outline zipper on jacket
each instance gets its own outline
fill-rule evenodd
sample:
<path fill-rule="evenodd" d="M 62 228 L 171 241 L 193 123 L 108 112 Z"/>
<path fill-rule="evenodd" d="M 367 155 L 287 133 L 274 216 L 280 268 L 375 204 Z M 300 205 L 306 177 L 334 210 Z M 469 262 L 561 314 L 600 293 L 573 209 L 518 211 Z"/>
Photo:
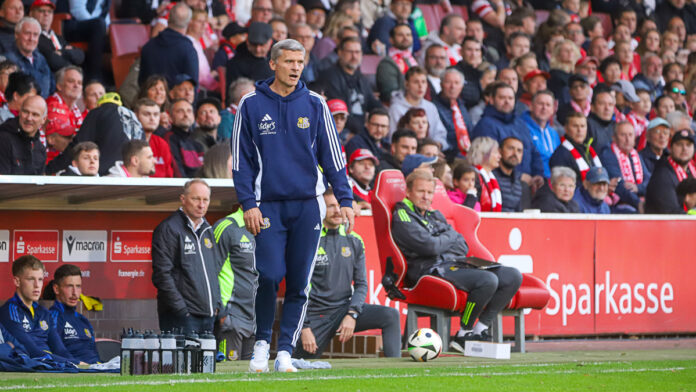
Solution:
<path fill-rule="evenodd" d="M 214 315 L 214 311 L 212 301 L 212 293 L 209 280 L 208 278 L 207 271 L 201 249 L 200 237 L 197 234 L 189 224 L 189 227 L 192 231 L 197 240 L 198 247 L 198 251 L 203 269 L 209 298 L 210 316 L 213 317 Z M 207 227 L 203 230 L 202 235 L 211 228 Z"/>

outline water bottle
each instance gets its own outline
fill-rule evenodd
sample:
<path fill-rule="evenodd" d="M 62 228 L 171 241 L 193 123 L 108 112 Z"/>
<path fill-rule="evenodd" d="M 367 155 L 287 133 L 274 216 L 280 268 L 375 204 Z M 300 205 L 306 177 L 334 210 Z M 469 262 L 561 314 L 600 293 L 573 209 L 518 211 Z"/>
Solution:
<path fill-rule="evenodd" d="M 145 335 L 145 374 L 156 374 L 160 373 L 160 340 L 158 336 L 152 331 L 147 331 Z"/>
<path fill-rule="evenodd" d="M 194 331 L 189 334 L 185 336 L 185 361 L 186 365 L 184 371 L 187 374 L 200 372 L 198 365 L 199 360 L 198 355 L 200 350 L 200 346 L 199 337 Z"/>
<path fill-rule="evenodd" d="M 175 371 L 175 357 L 177 353 L 176 348 L 177 350 L 176 338 L 172 334 L 163 331 L 162 335 L 160 336 L 161 358 L 161 373 L 166 374 L 173 374 Z"/>
<path fill-rule="evenodd" d="M 126 330 L 124 327 L 121 337 L 121 375 L 132 375 L 132 369 L 131 365 L 132 361 L 132 350 L 134 347 L 134 341 L 132 333 L 132 329 Z"/>
<path fill-rule="evenodd" d="M 174 335 L 176 343 L 176 351 L 177 359 L 175 363 L 176 365 L 176 373 L 181 374 L 185 373 L 186 368 L 185 359 L 185 340 L 184 336 L 180 334 Z"/>
<path fill-rule="evenodd" d="M 205 331 L 200 337 L 200 342 L 202 353 L 202 364 L 201 369 L 202 373 L 215 373 L 215 365 L 216 341 L 215 336 L 208 331 Z"/>
<path fill-rule="evenodd" d="M 133 346 L 132 362 L 133 366 L 132 367 L 134 375 L 140 375 L 145 374 L 145 341 L 144 336 L 139 332 L 141 331 L 137 331 L 133 334 L 134 348 Z"/>

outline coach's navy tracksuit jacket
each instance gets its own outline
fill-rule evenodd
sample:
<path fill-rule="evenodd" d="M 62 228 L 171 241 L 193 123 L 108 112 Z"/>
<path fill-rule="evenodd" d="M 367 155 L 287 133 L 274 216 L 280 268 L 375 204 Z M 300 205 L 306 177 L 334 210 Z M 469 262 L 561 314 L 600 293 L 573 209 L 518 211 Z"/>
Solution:
<path fill-rule="evenodd" d="M 231 143 L 235 186 L 238 199 L 245 211 L 259 206 L 264 219 L 261 232 L 256 236 L 256 266 L 260 275 L 256 303 L 257 329 L 256 339 L 270 341 L 278 285 L 285 276 L 286 290 L 278 349 L 291 352 L 299 336 L 305 313 L 309 284 L 325 211 L 323 196 L 325 189 L 325 177 L 332 186 L 337 199 L 342 206 L 352 206 L 352 192 L 347 180 L 344 160 L 338 135 L 329 109 L 321 96 L 308 90 L 302 81 L 289 96 L 281 97 L 270 89 L 272 78 L 255 84 L 257 89 L 242 98 L 235 119 Z"/>

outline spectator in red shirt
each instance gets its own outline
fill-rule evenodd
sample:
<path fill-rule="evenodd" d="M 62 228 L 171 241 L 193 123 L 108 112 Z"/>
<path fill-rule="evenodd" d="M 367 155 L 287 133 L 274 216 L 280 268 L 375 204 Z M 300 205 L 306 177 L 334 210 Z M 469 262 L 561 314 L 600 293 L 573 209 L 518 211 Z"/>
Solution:
<path fill-rule="evenodd" d="M 377 165 L 379 165 L 379 161 L 369 149 L 358 149 L 353 152 L 350 157 L 348 169 L 349 173 L 349 178 L 353 193 L 354 200 L 357 202 L 361 209 L 371 210 L 370 204 L 373 193 L 370 185 L 374 179 Z"/>
<path fill-rule="evenodd" d="M 68 66 L 59 70 L 56 74 L 56 92 L 46 99 L 48 110 L 48 120 L 57 119 L 70 124 L 74 129 L 79 129 L 83 123 L 84 117 L 77 104 L 82 95 L 83 76 L 82 71 L 79 67 L 73 66 Z"/>
<path fill-rule="evenodd" d="M 151 177 L 173 177 L 174 172 L 172 164 L 173 160 L 169 144 L 161 137 L 154 133 L 160 127 L 160 112 L 159 105 L 154 101 L 148 98 L 141 98 L 136 103 L 134 107 L 134 111 L 143 127 L 145 138 L 149 143 L 155 159 L 155 172 Z"/>

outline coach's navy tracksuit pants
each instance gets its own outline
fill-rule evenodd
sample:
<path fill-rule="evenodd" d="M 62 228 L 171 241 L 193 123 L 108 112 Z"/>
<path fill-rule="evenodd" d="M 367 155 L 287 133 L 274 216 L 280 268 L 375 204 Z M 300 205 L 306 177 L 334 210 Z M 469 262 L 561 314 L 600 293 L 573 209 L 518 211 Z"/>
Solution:
<path fill-rule="evenodd" d="M 274 318 L 277 291 L 281 280 L 285 278 L 286 286 L 278 344 L 278 351 L 284 350 L 291 353 L 299 337 L 305 316 L 310 285 L 310 280 L 319 243 L 322 224 L 326 211 L 323 195 L 313 199 L 267 202 L 261 202 L 259 206 L 264 219 L 264 224 L 260 232 L 256 237 L 256 268 L 259 273 L 259 283 L 256 298 L 256 320 L 257 324 L 256 339 L 271 342 L 271 334 Z"/>

